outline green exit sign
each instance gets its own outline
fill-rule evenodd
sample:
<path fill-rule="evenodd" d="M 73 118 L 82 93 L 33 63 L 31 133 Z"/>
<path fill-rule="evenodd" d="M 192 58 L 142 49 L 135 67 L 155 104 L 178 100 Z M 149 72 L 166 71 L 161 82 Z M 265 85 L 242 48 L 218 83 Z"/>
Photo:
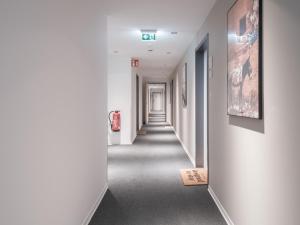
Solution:
<path fill-rule="evenodd" d="M 156 34 L 154 33 L 142 33 L 142 41 L 155 41 L 156 39 Z"/>

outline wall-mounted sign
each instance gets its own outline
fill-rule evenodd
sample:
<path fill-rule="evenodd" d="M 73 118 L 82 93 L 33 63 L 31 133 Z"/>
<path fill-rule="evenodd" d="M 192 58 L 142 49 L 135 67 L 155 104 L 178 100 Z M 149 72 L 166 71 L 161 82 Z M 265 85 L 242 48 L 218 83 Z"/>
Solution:
<path fill-rule="evenodd" d="M 142 41 L 156 41 L 156 34 L 154 33 L 150 33 L 144 32 L 146 33 L 142 33 Z"/>
<path fill-rule="evenodd" d="M 131 67 L 139 67 L 139 59 L 131 59 Z"/>

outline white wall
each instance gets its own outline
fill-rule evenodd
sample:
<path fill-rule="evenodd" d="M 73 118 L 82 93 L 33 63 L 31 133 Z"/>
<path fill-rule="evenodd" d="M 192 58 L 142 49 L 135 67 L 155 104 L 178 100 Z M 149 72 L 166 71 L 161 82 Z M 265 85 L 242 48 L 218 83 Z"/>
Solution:
<path fill-rule="evenodd" d="M 164 91 L 160 90 L 160 92 L 153 92 L 153 89 L 150 93 L 150 110 L 157 111 L 165 111 L 164 108 L 165 108 L 164 105 L 164 101 L 165 97 L 164 95 Z"/>
<path fill-rule="evenodd" d="M 121 131 L 117 133 L 112 132 L 109 125 L 108 128 L 108 140 L 109 144 L 132 144 L 133 133 L 133 129 L 135 129 L 135 98 L 135 75 L 133 79 L 133 75 L 131 65 L 131 59 L 125 56 L 109 55 L 108 62 L 108 113 L 113 110 L 121 110 Z"/>
<path fill-rule="evenodd" d="M 137 134 L 136 129 L 136 75 L 139 74 L 139 68 L 131 68 L 131 60 L 129 57 L 120 55 L 109 55 L 108 60 L 108 112 L 115 110 L 121 110 L 121 132 L 112 132 L 108 122 L 108 141 L 109 145 L 116 144 L 128 145 L 133 143 L 135 139 Z M 141 127 L 142 125 L 142 87 L 140 84 L 140 115 Z M 140 76 L 139 82 L 142 84 L 142 77 Z"/>
<path fill-rule="evenodd" d="M 234 224 L 239 225 L 280 225 L 284 224 L 295 225 L 299 224 L 300 218 L 299 210 L 300 204 L 298 192 L 300 188 L 299 163 L 300 156 L 299 147 L 300 143 L 299 134 L 300 121 L 299 119 L 300 101 L 298 101 L 300 80 L 299 73 L 300 48 L 299 41 L 300 34 L 299 17 L 300 2 L 296 0 L 264 0 L 264 51 L 263 55 L 264 105 L 264 120 L 254 120 L 227 116 L 227 54 L 226 50 L 227 42 L 226 17 L 233 0 L 219 0 L 214 7 L 182 62 L 178 67 L 178 72 L 181 73 L 183 64 L 186 60 L 189 64 L 188 77 L 188 107 L 185 112 L 179 108 L 176 124 L 176 128 L 193 158 L 195 153 L 194 114 L 194 83 L 195 71 L 194 60 L 195 49 L 208 32 L 209 34 L 209 55 L 213 57 L 214 64 L 213 73 L 213 78 L 209 80 L 209 177 L 210 186 L 227 212 Z M 183 135 L 185 131 L 189 136 Z M 187 132 L 186 127 L 190 127 Z"/>
<path fill-rule="evenodd" d="M 106 171 L 107 138 L 106 79 L 106 19 L 104 15 L 105 6 L 99 1 L 83 1 L 53 0 L 29 1 L 1 0 L 0 5 L 0 25 L 1 29 L 0 42 L 0 100 L 1 104 L 0 117 L 0 175 L 1 179 L 0 198 L 0 224 L 23 225 L 78 225 L 85 224 L 101 196 L 107 186 Z"/>
<path fill-rule="evenodd" d="M 174 102 L 175 102 L 174 107 L 175 111 L 174 116 L 174 125 L 175 131 L 182 144 L 184 149 L 188 155 L 192 162 L 195 166 L 195 141 L 196 143 L 195 134 L 196 125 L 195 120 L 195 54 L 195 49 L 194 49 L 189 51 L 189 52 L 180 63 L 177 68 L 173 76 L 175 89 L 174 92 L 175 97 Z M 184 73 L 184 65 L 187 61 L 187 106 L 183 108 L 182 93 L 182 85 Z"/>

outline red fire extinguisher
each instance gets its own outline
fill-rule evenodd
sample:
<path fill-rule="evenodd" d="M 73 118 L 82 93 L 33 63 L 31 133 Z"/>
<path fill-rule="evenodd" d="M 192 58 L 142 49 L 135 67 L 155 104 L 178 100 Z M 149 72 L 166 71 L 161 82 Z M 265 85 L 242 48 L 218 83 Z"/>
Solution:
<path fill-rule="evenodd" d="M 121 125 L 120 121 L 121 117 L 120 119 L 121 116 L 120 111 L 111 111 L 109 114 L 109 119 L 111 127 L 111 130 L 114 132 L 119 132 L 120 130 L 120 125 Z M 112 117 L 111 119 L 111 115 L 112 113 Z"/>

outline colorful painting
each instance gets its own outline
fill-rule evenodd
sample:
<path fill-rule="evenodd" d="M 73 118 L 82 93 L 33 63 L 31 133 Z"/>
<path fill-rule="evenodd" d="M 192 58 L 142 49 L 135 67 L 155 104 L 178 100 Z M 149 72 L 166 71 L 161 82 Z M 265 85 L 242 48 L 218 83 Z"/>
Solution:
<path fill-rule="evenodd" d="M 260 58 L 261 50 L 261 0 L 237 0 L 228 13 L 228 114 L 230 115 L 246 117 L 259 119 L 262 117 L 261 108 L 261 62 Z"/>

